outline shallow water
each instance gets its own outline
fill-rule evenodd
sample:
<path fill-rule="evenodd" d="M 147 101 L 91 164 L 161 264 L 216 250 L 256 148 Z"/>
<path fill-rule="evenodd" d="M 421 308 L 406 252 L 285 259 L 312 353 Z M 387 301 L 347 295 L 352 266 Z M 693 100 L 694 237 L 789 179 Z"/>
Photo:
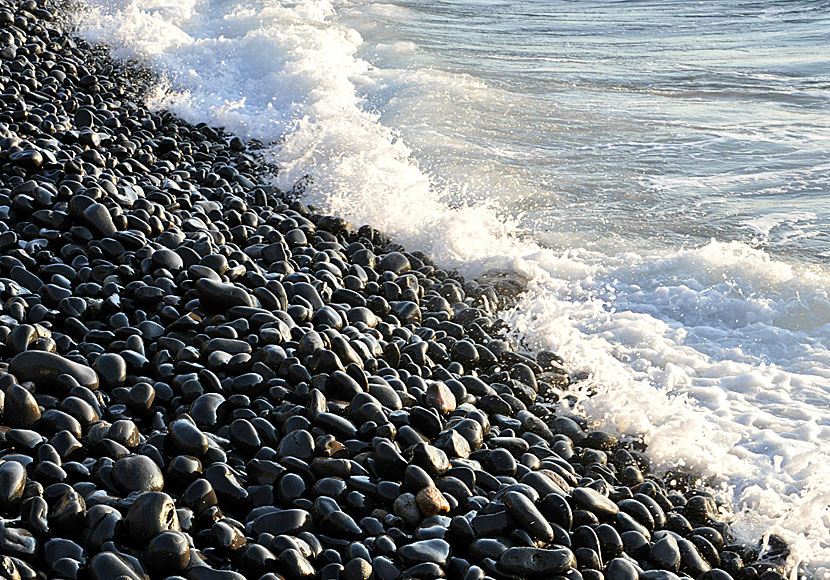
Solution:
<path fill-rule="evenodd" d="M 737 511 L 735 527 L 749 539 L 771 530 L 793 543 L 792 561 L 813 577 L 830 577 L 830 270 L 830 170 L 830 2 L 667 1 L 567 2 L 558 0 L 418 2 L 228 0 L 89 0 L 90 10 L 79 20 L 83 35 L 113 46 L 119 55 L 142 58 L 168 80 L 152 101 L 196 122 L 208 122 L 271 144 L 267 154 L 283 169 L 277 182 L 286 189 L 303 179 L 308 200 L 352 219 L 384 228 L 410 247 L 432 252 L 438 262 L 473 275 L 492 267 L 512 268 L 532 278 L 529 292 L 506 317 L 531 345 L 555 349 L 601 393 L 582 403 L 597 423 L 644 436 L 654 460 L 667 467 L 682 465 L 707 477 Z"/>

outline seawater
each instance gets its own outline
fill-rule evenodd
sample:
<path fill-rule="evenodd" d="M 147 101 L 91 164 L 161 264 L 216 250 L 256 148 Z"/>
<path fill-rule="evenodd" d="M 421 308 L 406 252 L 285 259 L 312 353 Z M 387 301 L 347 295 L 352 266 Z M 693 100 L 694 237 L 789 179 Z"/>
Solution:
<path fill-rule="evenodd" d="M 701 475 L 734 510 L 734 531 L 749 541 L 775 532 L 791 543 L 790 565 L 810 578 L 830 577 L 830 231 L 830 1 L 716 1 L 412 0 L 89 0 L 75 20 L 83 37 L 109 45 L 118 57 L 141 59 L 164 79 L 149 104 L 169 108 L 191 122 L 206 122 L 266 143 L 266 156 L 281 168 L 276 184 L 288 190 L 301 182 L 307 201 L 353 220 L 385 229 L 410 248 L 430 252 L 439 264 L 472 276 L 494 268 L 511 270 L 530 279 L 527 294 L 504 316 L 530 348 L 552 348 L 588 378 L 575 388 L 580 407 L 599 425 L 643 438 L 661 469 L 682 468 Z"/>

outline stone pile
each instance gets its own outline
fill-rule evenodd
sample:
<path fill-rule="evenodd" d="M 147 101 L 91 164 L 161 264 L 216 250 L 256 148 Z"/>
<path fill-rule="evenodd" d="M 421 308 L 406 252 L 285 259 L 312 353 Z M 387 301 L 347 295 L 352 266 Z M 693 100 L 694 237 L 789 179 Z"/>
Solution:
<path fill-rule="evenodd" d="M 0 490 L 0 579 L 177 579 L 202 580 L 495 578 L 781 580 L 786 546 L 774 542 L 760 560 L 757 547 L 734 542 L 710 493 L 670 485 L 650 472 L 644 449 L 556 412 L 554 403 L 570 382 L 562 361 L 554 352 L 522 353 L 507 338 L 495 312 L 505 304 L 493 287 L 462 279 L 433 265 L 427 256 L 402 248 L 368 225 L 356 229 L 340 218 L 318 214 L 258 181 L 267 167 L 256 155 L 255 146 L 212 127 L 188 125 L 167 112 L 148 112 L 141 100 L 152 79 L 62 31 L 54 4 L 1 0 L 0 10 Z"/>

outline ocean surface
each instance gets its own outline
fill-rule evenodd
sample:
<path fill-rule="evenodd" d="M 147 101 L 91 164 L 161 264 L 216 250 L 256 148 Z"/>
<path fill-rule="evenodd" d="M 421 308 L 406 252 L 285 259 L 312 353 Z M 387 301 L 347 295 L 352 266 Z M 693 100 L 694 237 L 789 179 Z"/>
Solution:
<path fill-rule="evenodd" d="M 588 374 L 579 391 L 599 391 L 580 405 L 598 425 L 643 437 L 655 462 L 664 468 L 681 467 L 703 476 L 734 511 L 734 531 L 747 540 L 775 532 L 791 543 L 790 564 L 810 579 L 830 576 L 830 142 L 830 1 L 667 0 L 591 1 L 536 0 L 87 0 L 88 7 L 77 19 L 81 35 L 112 47 L 118 57 L 141 59 L 165 79 L 150 104 L 170 108 L 189 121 L 211 123 L 266 144 L 266 156 L 281 168 L 276 184 L 288 190 L 300 183 L 307 201 L 353 220 L 383 228 L 409 247 L 433 253 L 438 264 L 475 276 L 495 267 L 528 278 L 528 293 L 505 316 L 527 345 L 560 352 L 574 371 Z"/>

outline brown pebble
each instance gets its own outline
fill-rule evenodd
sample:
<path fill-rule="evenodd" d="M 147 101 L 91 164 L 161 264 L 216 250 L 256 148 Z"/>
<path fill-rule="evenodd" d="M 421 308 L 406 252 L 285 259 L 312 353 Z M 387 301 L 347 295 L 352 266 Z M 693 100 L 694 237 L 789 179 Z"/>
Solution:
<path fill-rule="evenodd" d="M 416 496 L 416 501 L 419 508 L 426 516 L 447 514 L 450 510 L 450 506 L 448 502 L 441 492 L 434 486 L 429 486 L 420 490 Z"/>
<path fill-rule="evenodd" d="M 428 406 L 434 408 L 443 415 L 453 412 L 456 409 L 457 403 L 456 399 L 451 390 L 442 382 L 435 382 L 428 386 L 426 402 Z"/>

